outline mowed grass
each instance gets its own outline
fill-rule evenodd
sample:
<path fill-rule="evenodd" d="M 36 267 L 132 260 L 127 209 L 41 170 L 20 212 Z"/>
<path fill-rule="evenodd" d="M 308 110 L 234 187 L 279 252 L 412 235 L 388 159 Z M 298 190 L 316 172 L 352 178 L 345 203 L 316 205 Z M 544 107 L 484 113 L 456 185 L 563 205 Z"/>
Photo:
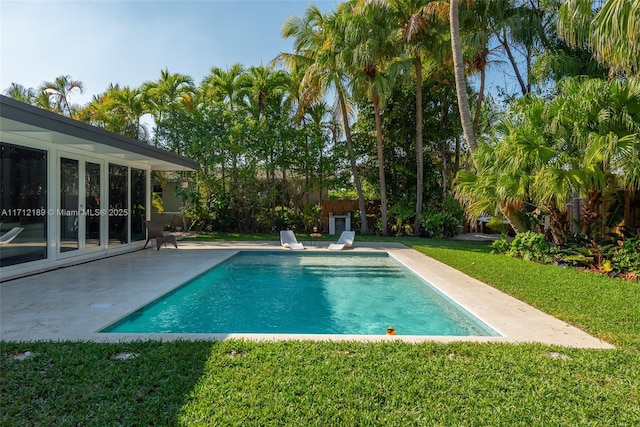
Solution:
<path fill-rule="evenodd" d="M 271 425 L 318 426 L 359 425 L 411 425 L 582 426 L 632 426 L 640 424 L 640 284 L 549 266 L 543 266 L 489 253 L 487 244 L 405 238 L 400 241 L 617 345 L 616 350 L 586 350 L 531 344 L 425 343 L 421 344 L 293 341 L 268 343 L 232 340 L 216 342 L 163 342 L 147 341 L 113 344 L 73 342 L 0 343 L 0 425 L 185 425 L 258 426 Z M 28 351 L 33 355 L 24 360 L 14 357 Z"/>

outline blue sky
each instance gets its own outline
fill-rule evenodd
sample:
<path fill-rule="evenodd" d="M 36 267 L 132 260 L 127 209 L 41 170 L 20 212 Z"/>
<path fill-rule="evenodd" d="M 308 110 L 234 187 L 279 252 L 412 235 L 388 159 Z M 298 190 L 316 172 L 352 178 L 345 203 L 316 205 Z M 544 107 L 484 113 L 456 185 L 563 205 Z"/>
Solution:
<path fill-rule="evenodd" d="M 64 1 L 58 0 L 0 0 L 0 91 L 4 92 L 12 82 L 35 88 L 45 81 L 51 81 L 61 75 L 68 75 L 84 83 L 85 93 L 72 98 L 72 102 L 82 104 L 90 101 L 92 96 L 105 91 L 110 83 L 136 87 L 149 80 L 157 80 L 165 67 L 172 73 L 188 74 L 198 84 L 213 66 L 226 68 L 238 62 L 246 66 L 266 65 L 282 51 L 291 52 L 292 41 L 281 38 L 281 26 L 288 16 L 300 16 L 311 3 L 325 11 L 334 10 L 338 0 L 223 0 L 105 0 Z"/>

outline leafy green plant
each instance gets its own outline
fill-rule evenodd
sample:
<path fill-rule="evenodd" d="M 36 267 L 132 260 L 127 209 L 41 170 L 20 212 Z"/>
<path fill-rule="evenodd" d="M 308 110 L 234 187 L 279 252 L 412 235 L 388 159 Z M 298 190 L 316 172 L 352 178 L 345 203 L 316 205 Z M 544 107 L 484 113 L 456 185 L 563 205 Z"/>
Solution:
<path fill-rule="evenodd" d="M 461 224 L 464 218 L 464 211 L 458 201 L 448 196 L 441 205 L 429 206 L 427 208 L 420 218 L 420 225 L 428 236 L 437 238 L 452 237 L 456 234 L 456 227 Z"/>
<path fill-rule="evenodd" d="M 507 239 L 507 235 L 503 233 L 502 233 L 498 239 L 494 241 L 491 245 L 492 246 L 492 250 L 491 252 L 495 254 L 504 254 L 508 253 L 509 250 L 511 245 L 509 241 Z"/>
<path fill-rule="evenodd" d="M 160 193 L 152 193 L 152 205 L 160 215 L 161 214 L 163 213 L 165 209 L 164 208 L 163 199 Z"/>
<path fill-rule="evenodd" d="M 177 189 L 177 194 L 181 196 L 185 202 L 180 211 L 191 220 L 191 227 L 199 230 L 208 231 L 221 228 L 220 219 L 227 217 L 224 213 L 227 205 L 226 200 L 221 199 L 219 196 L 211 195 L 207 198 L 203 196 L 200 192 L 194 189 Z"/>
<path fill-rule="evenodd" d="M 487 227 L 500 233 L 503 234 L 507 232 L 509 228 L 509 225 L 504 221 L 504 217 L 502 216 L 493 216 L 486 225 Z"/>
<path fill-rule="evenodd" d="M 273 215 L 273 223 L 276 229 L 277 230 L 288 229 L 295 229 L 302 224 L 302 219 L 294 210 L 289 208 L 285 206 L 276 206 L 274 210 L 270 213 Z"/>
<path fill-rule="evenodd" d="M 619 235 L 608 248 L 607 257 L 610 261 L 612 270 L 620 272 L 625 272 L 632 273 L 636 275 L 640 275 L 640 236 L 636 233 L 630 233 L 628 236 L 624 234 Z"/>
<path fill-rule="evenodd" d="M 407 206 L 403 204 L 396 204 L 389 209 L 389 216 L 392 223 L 391 228 L 391 232 L 398 237 L 405 235 L 413 235 L 413 228 L 410 223 L 415 213 L 413 207 Z"/>
<path fill-rule="evenodd" d="M 542 263 L 547 263 L 553 260 L 553 252 L 546 238 L 543 234 L 530 231 L 517 234 L 511 244 L 508 253 L 511 257 L 521 258 L 525 260 L 536 261 Z"/>
<path fill-rule="evenodd" d="M 622 276 L 629 274 L 634 275 L 640 274 L 640 240 L 636 232 L 623 228 L 620 233 L 610 233 L 602 239 L 596 239 L 584 234 L 577 234 L 572 242 L 568 242 L 563 248 L 559 248 L 556 258 L 559 262 L 601 273 Z"/>
<path fill-rule="evenodd" d="M 313 231 L 314 227 L 319 227 L 321 222 L 322 210 L 322 205 L 317 203 L 315 204 L 308 204 L 303 206 L 302 209 L 303 220 L 307 231 Z"/>

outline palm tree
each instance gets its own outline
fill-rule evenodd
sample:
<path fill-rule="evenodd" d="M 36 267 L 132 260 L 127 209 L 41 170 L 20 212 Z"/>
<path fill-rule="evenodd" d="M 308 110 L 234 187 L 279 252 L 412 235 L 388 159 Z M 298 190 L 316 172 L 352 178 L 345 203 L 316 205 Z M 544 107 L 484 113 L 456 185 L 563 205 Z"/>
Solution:
<path fill-rule="evenodd" d="M 211 67 L 209 75 L 205 76 L 200 85 L 199 92 L 203 101 L 207 104 L 215 103 L 223 106 L 223 123 L 233 122 L 245 112 L 237 113 L 240 108 L 248 108 L 247 104 L 251 80 L 247 71 L 241 64 L 237 63 L 227 70 L 217 67 Z M 239 163 L 244 141 L 242 137 L 233 137 L 235 127 L 229 125 L 227 131 L 220 135 L 224 135 L 225 141 L 221 146 L 222 150 L 228 152 L 231 159 L 231 187 L 230 192 L 237 190 L 239 174 Z M 225 188 L 225 161 L 221 161 L 221 177 L 222 187 Z"/>
<path fill-rule="evenodd" d="M 367 0 L 367 2 L 379 1 L 389 8 L 401 31 L 404 46 L 407 50 L 408 56 L 412 58 L 415 73 L 416 99 L 415 103 L 416 121 L 415 125 L 416 153 L 416 203 L 413 230 L 414 235 L 419 235 L 420 231 L 419 227 L 423 204 L 424 170 L 423 123 L 423 103 L 422 99 L 423 87 L 423 74 L 424 66 L 422 58 L 424 52 L 433 52 L 438 40 L 436 21 L 432 19 L 428 21 L 428 2 L 421 0 Z"/>
<path fill-rule="evenodd" d="M 286 155 L 289 138 L 282 137 L 286 120 L 291 124 L 288 116 L 291 111 L 291 107 L 287 90 L 290 86 L 290 75 L 283 70 L 275 70 L 269 67 L 261 66 L 255 66 L 248 69 L 248 75 L 250 83 L 248 89 L 248 101 L 251 118 L 255 124 L 254 141 L 253 149 L 263 156 L 264 166 L 267 177 L 275 183 L 275 172 L 279 166 L 282 171 L 282 182 L 286 181 L 286 174 L 287 166 L 282 162 L 288 162 Z"/>
<path fill-rule="evenodd" d="M 228 105 L 231 112 L 233 112 L 238 104 L 244 102 L 244 98 L 248 93 L 248 89 L 251 82 L 244 67 L 240 64 L 236 63 L 231 68 L 224 70 L 218 67 L 211 67 L 209 75 L 204 78 L 200 86 L 204 99 L 217 101 Z"/>
<path fill-rule="evenodd" d="M 387 197 L 384 158 L 384 147 L 381 112 L 383 106 L 390 91 L 393 78 L 403 64 L 399 62 L 392 62 L 397 51 L 399 31 L 394 32 L 394 28 L 387 19 L 384 9 L 375 4 L 369 4 L 355 11 L 354 3 L 342 3 L 338 9 L 337 13 L 345 31 L 345 48 L 341 53 L 340 58 L 343 63 L 347 64 L 352 76 L 351 84 L 355 93 L 368 100 L 373 106 L 376 129 L 376 138 L 380 192 L 381 230 L 383 236 L 388 236 L 388 202 Z"/>
<path fill-rule="evenodd" d="M 351 171 L 358 197 L 360 217 L 360 229 L 364 234 L 367 230 L 366 206 L 354 149 L 349 120 L 352 111 L 348 92 L 345 82 L 347 78 L 347 72 L 345 64 L 339 61 L 339 54 L 344 48 L 344 34 L 334 13 L 325 15 L 315 6 L 311 5 L 307 8 L 303 17 L 290 17 L 283 25 L 283 38 L 294 38 L 294 53 L 290 54 L 282 53 L 275 59 L 285 62 L 289 68 L 301 68 L 305 69 L 301 84 L 303 88 L 301 96 L 301 108 L 317 103 L 327 92 L 334 92 L 336 100 L 338 115 L 342 122 L 342 129 L 345 135 Z"/>
<path fill-rule="evenodd" d="M 148 135 L 148 131 L 145 125 L 141 121 L 142 117 L 146 112 L 146 105 L 143 99 L 141 89 L 126 87 L 122 88 L 117 84 L 111 84 L 103 94 L 95 95 L 90 103 L 85 106 L 78 111 L 76 116 L 78 120 L 106 129 L 112 132 L 121 134 L 131 138 L 147 141 Z"/>
<path fill-rule="evenodd" d="M 141 88 L 131 88 L 126 86 L 119 90 L 117 85 L 111 89 L 110 98 L 112 108 L 117 111 L 123 116 L 124 122 L 124 134 L 131 138 L 146 141 L 148 137 L 148 132 L 146 128 L 141 122 L 142 116 L 147 113 L 147 107 Z"/>
<path fill-rule="evenodd" d="M 640 0 L 607 0 L 598 11 L 597 5 L 601 3 L 588 0 L 568 0 L 561 5 L 558 24 L 558 33 L 572 46 L 589 46 L 596 58 L 602 63 L 610 65 L 613 73 L 620 71 L 636 76 L 640 71 L 640 17 Z"/>
<path fill-rule="evenodd" d="M 77 118 L 78 120 L 89 124 L 98 127 L 114 132 L 119 132 L 120 130 L 113 125 L 114 122 L 108 95 L 109 90 L 108 88 L 107 92 L 93 96 L 91 101 L 78 111 Z"/>
<path fill-rule="evenodd" d="M 317 184 L 320 194 L 321 201 L 324 182 L 324 178 L 328 169 L 324 167 L 324 154 L 328 131 L 333 131 L 332 109 L 325 102 L 321 101 L 314 104 L 305 109 L 305 115 L 300 119 L 303 125 L 304 137 L 304 143 L 302 161 L 301 167 L 304 171 L 305 179 L 305 188 L 308 190 L 312 188 L 311 178 L 312 174 L 320 178 Z M 307 198 L 306 203 L 309 203 L 308 192 L 306 194 Z"/>
<path fill-rule="evenodd" d="M 459 112 L 464 135 L 468 146 L 469 152 L 472 153 L 477 149 L 477 144 L 472 121 L 468 97 L 466 92 L 467 88 L 465 76 L 463 55 L 460 31 L 459 0 L 449 0 L 449 14 L 452 52 L 453 56 L 454 72 Z"/>
<path fill-rule="evenodd" d="M 156 122 L 157 127 L 162 126 L 162 122 L 166 115 L 179 109 L 191 110 L 195 94 L 195 88 L 193 80 L 190 76 L 178 73 L 172 74 L 166 69 L 161 71 L 161 76 L 159 80 L 155 81 L 150 81 L 143 84 L 142 89 L 145 101 L 154 117 Z M 157 133 L 154 139 L 155 146 L 159 144 Z M 180 147 L 171 147 L 176 152 L 180 153 Z"/>
<path fill-rule="evenodd" d="M 530 151 L 537 152 L 530 147 L 539 147 L 539 143 L 518 145 L 519 142 L 532 140 L 528 134 L 529 128 L 523 127 L 522 121 L 506 115 L 496 126 L 497 140 L 496 145 L 482 144 L 473 154 L 474 171 L 460 170 L 456 176 L 456 184 L 454 191 L 457 198 L 464 203 L 467 214 L 472 220 L 483 214 L 498 215 L 506 218 L 516 233 L 527 231 L 527 227 L 518 214 L 523 202 L 527 197 L 527 190 L 530 185 L 530 175 L 531 166 L 521 161 L 523 157 L 531 161 L 536 158 Z M 517 131 L 522 132 L 521 136 L 515 137 Z"/>
<path fill-rule="evenodd" d="M 586 200 L 582 221 L 583 231 L 589 234 L 593 224 L 600 221 L 599 206 L 607 192 L 623 189 L 638 190 L 640 181 L 638 161 L 640 156 L 640 81 L 636 77 L 625 80 L 606 81 L 599 79 L 590 79 L 582 81 L 574 79 L 563 82 L 561 87 L 562 95 L 557 98 L 558 108 L 562 113 L 559 117 L 568 130 L 576 148 L 577 168 L 581 177 L 580 191 Z"/>
<path fill-rule="evenodd" d="M 70 102 L 70 96 L 75 92 L 83 93 L 83 83 L 77 80 L 73 80 L 69 75 L 63 75 L 58 77 L 52 82 L 44 82 L 39 89 L 41 93 L 45 94 L 51 101 L 55 108 L 59 113 L 70 117 L 72 114 L 72 108 Z"/>
<path fill-rule="evenodd" d="M 497 129 L 495 145 L 482 145 L 474 155 L 475 173 L 463 171 L 458 174 L 457 196 L 466 202 L 471 214 L 502 211 L 509 220 L 518 218 L 515 212 L 522 200 L 528 200 L 549 215 L 552 235 L 555 243 L 561 245 L 565 242 L 567 229 L 566 207 L 575 195 L 581 196 L 586 200 L 580 219 L 583 232 L 590 235 L 594 224 L 600 224 L 599 205 L 608 192 L 622 189 L 640 189 L 640 143 L 638 137 L 640 131 L 640 80 L 634 78 L 609 82 L 599 79 L 568 79 L 559 86 L 560 94 L 552 100 L 531 96 L 518 101 L 502 119 Z M 517 232 L 524 230 L 512 222 Z"/>
<path fill-rule="evenodd" d="M 257 119 L 264 115 L 271 101 L 281 99 L 284 91 L 289 87 L 290 77 L 287 73 L 281 70 L 274 70 L 271 68 L 263 66 L 252 66 L 248 72 L 248 91 L 249 103 L 252 108 Z"/>
<path fill-rule="evenodd" d="M 5 91 L 5 95 L 11 98 L 16 100 L 27 104 L 34 105 L 37 95 L 33 88 L 27 88 L 20 84 L 16 83 L 12 83 Z"/>

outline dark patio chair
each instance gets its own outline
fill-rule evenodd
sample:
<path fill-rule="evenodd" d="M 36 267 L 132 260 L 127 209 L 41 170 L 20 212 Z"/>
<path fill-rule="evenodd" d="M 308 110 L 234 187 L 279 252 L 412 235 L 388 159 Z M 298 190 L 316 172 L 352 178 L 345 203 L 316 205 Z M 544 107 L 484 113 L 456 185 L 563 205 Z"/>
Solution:
<path fill-rule="evenodd" d="M 172 243 L 176 249 L 178 247 L 177 244 L 176 236 L 169 234 L 165 234 L 162 223 L 159 221 L 145 221 L 146 226 L 147 230 L 147 240 L 143 248 L 144 249 L 152 238 L 156 240 L 157 251 L 163 243 L 166 246 L 166 242 Z"/>

